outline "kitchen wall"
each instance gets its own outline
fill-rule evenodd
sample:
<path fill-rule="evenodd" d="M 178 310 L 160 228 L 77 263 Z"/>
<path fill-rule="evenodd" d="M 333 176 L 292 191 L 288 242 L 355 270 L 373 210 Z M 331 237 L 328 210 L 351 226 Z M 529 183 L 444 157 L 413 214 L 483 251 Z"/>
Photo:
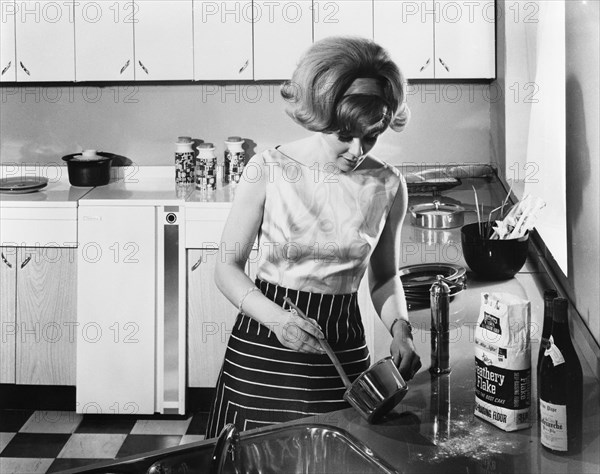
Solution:
<path fill-rule="evenodd" d="M 492 105 L 492 134 L 494 154 L 499 157 L 498 165 L 508 185 L 515 184 L 513 189 L 519 198 L 528 193 L 541 196 L 548 202 L 538 229 L 556 264 L 559 276 L 596 344 L 600 343 L 600 274 L 600 238 L 598 204 L 600 200 L 599 111 L 599 2 L 575 0 L 559 2 L 545 0 L 520 3 L 521 11 L 515 8 L 516 2 L 507 0 L 496 3 L 500 11 L 498 26 L 498 88 L 509 92 Z"/>
<path fill-rule="evenodd" d="M 140 165 L 169 165 L 173 163 L 174 142 L 178 135 L 187 135 L 217 144 L 218 157 L 222 156 L 223 140 L 230 135 L 240 135 L 251 141 L 251 148 L 258 150 L 304 136 L 308 133 L 284 114 L 285 101 L 279 97 L 279 83 L 183 84 L 116 84 L 102 86 L 77 84 L 4 86 L 0 87 L 0 161 L 4 163 L 57 163 L 63 155 L 79 151 L 83 148 L 94 148 L 123 155 Z M 379 156 L 393 164 L 412 163 L 416 165 L 442 163 L 492 163 L 496 161 L 491 144 L 490 107 L 496 99 L 488 83 L 469 82 L 465 83 L 415 83 L 408 86 L 408 102 L 412 111 L 412 121 L 405 131 L 398 134 L 390 130 L 380 139 L 376 151 Z"/>

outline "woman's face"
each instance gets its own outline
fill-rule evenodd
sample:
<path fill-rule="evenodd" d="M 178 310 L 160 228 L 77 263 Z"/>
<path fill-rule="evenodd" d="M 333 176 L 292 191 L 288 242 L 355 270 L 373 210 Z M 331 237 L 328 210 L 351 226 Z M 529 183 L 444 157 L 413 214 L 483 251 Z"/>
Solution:
<path fill-rule="evenodd" d="M 379 131 L 372 133 L 368 133 L 359 137 L 334 134 L 323 134 L 323 137 L 335 157 L 336 163 L 341 172 L 347 172 L 353 170 L 359 166 L 366 156 L 376 143 L 379 136 Z"/>

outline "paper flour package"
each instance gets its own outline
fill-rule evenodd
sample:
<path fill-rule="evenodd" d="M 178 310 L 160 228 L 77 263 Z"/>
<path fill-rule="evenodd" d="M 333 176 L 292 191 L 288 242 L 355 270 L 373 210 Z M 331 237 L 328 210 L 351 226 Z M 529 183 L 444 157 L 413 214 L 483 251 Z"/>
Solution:
<path fill-rule="evenodd" d="M 476 396 L 475 405 L 475 415 L 488 421 L 506 431 L 512 431 L 530 427 L 531 365 L 530 330 L 530 302 L 508 293 L 482 293 L 481 298 L 481 307 L 475 333 Z"/>

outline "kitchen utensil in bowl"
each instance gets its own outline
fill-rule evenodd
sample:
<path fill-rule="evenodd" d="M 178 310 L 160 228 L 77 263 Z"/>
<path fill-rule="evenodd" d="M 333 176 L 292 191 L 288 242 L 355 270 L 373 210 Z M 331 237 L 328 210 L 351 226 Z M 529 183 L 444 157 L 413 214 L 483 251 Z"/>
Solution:
<path fill-rule="evenodd" d="M 409 209 L 409 213 L 411 217 L 411 223 L 418 227 L 429 229 L 448 229 L 462 226 L 464 222 L 464 213 L 467 212 L 463 207 L 455 204 L 443 204 L 439 200 L 435 200 L 431 203 L 426 203 L 413 205 Z"/>
<path fill-rule="evenodd" d="M 67 155 L 62 158 L 67 164 L 69 181 L 72 186 L 88 187 L 105 185 L 109 183 L 110 179 L 110 173 L 112 161 L 115 155 L 105 152 L 96 152 L 93 150 L 86 150 L 82 153 L 78 153 Z"/>
<path fill-rule="evenodd" d="M 463 256 L 468 266 L 478 277 L 488 280 L 503 280 L 512 278 L 523 266 L 527 258 L 529 242 L 529 234 L 517 239 L 502 239 L 492 240 L 487 237 L 491 234 L 491 226 L 487 223 L 475 223 L 466 225 L 461 228 L 461 243 Z"/>
<path fill-rule="evenodd" d="M 402 400 L 408 391 L 408 387 L 390 356 L 382 359 L 362 373 L 352 382 L 348 378 L 338 358 L 325 339 L 319 339 L 320 344 L 332 361 L 346 388 L 344 399 L 350 403 L 368 423 L 376 423 Z M 301 309 L 296 306 L 287 296 L 284 301 L 302 318 L 308 319 Z"/>

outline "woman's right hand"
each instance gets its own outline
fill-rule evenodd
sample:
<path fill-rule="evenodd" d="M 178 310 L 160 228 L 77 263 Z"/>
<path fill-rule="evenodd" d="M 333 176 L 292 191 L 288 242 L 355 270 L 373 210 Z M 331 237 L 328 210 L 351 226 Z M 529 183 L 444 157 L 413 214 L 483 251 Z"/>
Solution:
<path fill-rule="evenodd" d="M 318 340 L 325 337 L 315 319 L 305 319 L 301 317 L 293 310 L 282 310 L 282 314 L 280 319 L 273 329 L 274 332 L 280 343 L 285 347 L 300 352 L 319 354 L 325 353 Z"/>

